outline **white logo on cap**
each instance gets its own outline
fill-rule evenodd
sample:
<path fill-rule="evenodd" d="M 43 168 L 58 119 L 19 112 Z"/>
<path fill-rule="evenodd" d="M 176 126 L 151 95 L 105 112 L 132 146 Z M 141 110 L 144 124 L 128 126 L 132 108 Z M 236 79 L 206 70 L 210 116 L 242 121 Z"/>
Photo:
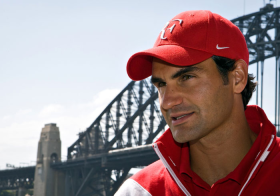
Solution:
<path fill-rule="evenodd" d="M 217 43 L 216 49 L 217 47 L 218 50 L 230 48 L 228 47 L 219 47 Z"/>
<path fill-rule="evenodd" d="M 174 24 L 169 28 L 167 28 L 170 23 L 171 22 L 167 22 L 164 28 L 162 29 L 160 38 L 163 39 L 167 39 L 167 37 L 164 37 L 164 36 L 166 29 L 166 28 L 170 30 L 170 32 L 171 34 L 176 25 Z M 175 19 L 171 21 L 178 21 L 180 25 L 182 24 L 183 20 L 181 19 Z"/>

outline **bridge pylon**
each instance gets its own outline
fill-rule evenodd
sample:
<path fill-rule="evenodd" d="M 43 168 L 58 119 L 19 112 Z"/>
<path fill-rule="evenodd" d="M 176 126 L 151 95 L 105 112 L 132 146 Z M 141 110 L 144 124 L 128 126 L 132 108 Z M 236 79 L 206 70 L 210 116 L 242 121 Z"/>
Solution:
<path fill-rule="evenodd" d="M 60 196 L 64 195 L 64 183 L 65 179 L 64 175 L 61 171 L 57 171 L 50 168 L 51 163 L 55 163 L 56 162 L 61 161 L 61 144 L 59 128 L 55 124 L 51 123 L 52 124 L 46 124 L 44 128 L 42 129 L 40 139 L 38 144 L 37 161 L 35 171 L 34 194 L 36 196 Z"/>

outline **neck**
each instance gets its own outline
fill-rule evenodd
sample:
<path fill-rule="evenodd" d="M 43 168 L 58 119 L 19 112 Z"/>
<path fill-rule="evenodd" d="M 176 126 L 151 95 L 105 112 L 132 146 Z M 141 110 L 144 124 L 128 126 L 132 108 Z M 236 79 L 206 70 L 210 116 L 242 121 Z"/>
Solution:
<path fill-rule="evenodd" d="M 210 134 L 196 141 L 190 141 L 190 164 L 193 171 L 199 176 L 207 183 L 211 186 L 213 184 L 220 179 L 224 178 L 226 176 L 235 169 L 248 152 L 256 139 L 257 135 L 251 131 L 244 114 L 243 118 L 239 117 L 236 121 L 232 120 L 224 126 L 219 127 L 217 130 L 213 130 Z"/>

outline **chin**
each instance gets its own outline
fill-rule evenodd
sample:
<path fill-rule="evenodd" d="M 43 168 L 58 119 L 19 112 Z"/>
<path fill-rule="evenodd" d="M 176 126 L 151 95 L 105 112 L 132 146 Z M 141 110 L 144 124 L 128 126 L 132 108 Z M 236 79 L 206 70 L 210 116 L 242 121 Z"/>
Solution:
<path fill-rule="evenodd" d="M 203 135 L 200 131 L 200 129 L 194 128 L 185 127 L 182 129 L 175 129 L 175 131 L 171 131 L 172 133 L 172 135 L 175 141 L 179 143 L 184 143 L 192 141 L 194 141 L 198 140 L 203 137 Z"/>
<path fill-rule="evenodd" d="M 185 143 L 189 141 L 188 138 L 185 138 L 187 137 L 180 134 L 172 133 L 172 135 L 175 141 L 179 143 Z"/>

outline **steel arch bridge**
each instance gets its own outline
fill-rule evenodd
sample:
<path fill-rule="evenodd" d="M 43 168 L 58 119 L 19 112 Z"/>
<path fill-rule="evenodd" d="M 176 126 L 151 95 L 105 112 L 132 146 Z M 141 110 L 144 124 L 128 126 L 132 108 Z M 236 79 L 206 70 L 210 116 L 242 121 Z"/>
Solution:
<path fill-rule="evenodd" d="M 139 82 L 130 82 L 104 110 L 91 125 L 86 131 L 79 134 L 79 139 L 72 145 L 68 149 L 68 159 L 95 154 L 99 152 L 107 152 L 113 149 L 118 149 L 128 147 L 134 147 L 152 143 L 153 139 L 162 131 L 164 131 L 164 127 L 166 124 L 158 108 L 158 103 L 156 102 L 158 95 L 153 85 L 148 80 L 144 80 Z"/>
<path fill-rule="evenodd" d="M 104 110 L 90 126 L 83 132 L 79 134 L 79 138 L 68 149 L 67 162 L 55 163 L 52 166 L 53 169 L 62 170 L 66 173 L 66 196 L 104 195 L 109 196 L 113 195 L 124 180 L 132 167 L 144 166 L 149 164 L 158 159 L 150 144 L 165 130 L 165 122 L 159 110 L 159 106 L 157 102 L 158 96 L 156 90 L 147 79 L 139 82 L 130 82 Z M 256 93 L 256 103 L 262 107 L 263 103 L 264 77 L 264 70 L 265 60 L 271 58 L 275 58 L 275 64 L 267 66 L 274 68 L 274 84 L 267 84 L 275 86 L 274 99 L 274 123 L 277 128 L 279 134 L 279 125 L 280 97 L 279 92 L 280 82 L 279 78 L 280 74 L 279 58 L 280 48 L 280 8 L 273 8 L 272 4 L 268 4 L 257 12 L 233 19 L 232 22 L 237 25 L 245 37 L 250 55 L 250 65 L 256 66 L 256 79 L 259 84 Z M 5 186 L 6 179 L 1 179 L 0 188 Z M 16 174 L 16 178 L 25 178 L 25 176 L 20 176 Z"/>
<path fill-rule="evenodd" d="M 133 81 L 128 84 L 105 109 L 89 127 L 87 130 L 79 134 L 79 139 L 68 148 L 68 165 L 66 171 L 68 178 L 68 186 L 70 191 L 67 195 L 111 195 L 115 192 L 126 177 L 131 168 L 137 166 L 145 166 L 158 159 L 153 150 L 151 144 L 157 136 L 165 130 L 166 123 L 160 112 L 157 101 L 158 95 L 153 85 L 147 80 L 135 82 Z M 52 168 L 65 169 L 65 166 L 61 166 L 57 165 Z M 85 161 L 90 166 L 84 167 L 75 167 L 78 166 L 84 166 Z M 120 150 L 128 147 L 135 147 L 128 150 Z M 142 148 L 134 148 L 142 145 Z M 133 159 L 134 161 L 128 160 Z"/>
<path fill-rule="evenodd" d="M 68 164 L 81 162 L 74 167 L 60 166 L 54 166 L 54 168 L 66 170 L 68 182 L 70 190 L 68 195 L 113 195 L 125 178 L 131 168 L 137 166 L 146 165 L 157 159 L 150 146 L 144 146 L 152 143 L 164 130 L 166 124 L 159 110 L 159 106 L 157 102 L 158 95 L 155 89 L 148 80 L 145 80 L 137 82 L 131 81 L 105 109 L 89 127 L 86 131 L 79 134 L 79 139 L 68 148 Z M 272 4 L 268 4 L 258 12 L 243 16 L 232 20 L 232 21 L 241 31 L 244 35 L 246 40 L 250 56 L 250 60 L 249 64 L 256 64 L 257 74 L 256 79 L 259 85 L 257 89 L 256 103 L 262 106 L 263 100 L 263 85 L 264 61 L 269 58 L 275 57 L 275 123 L 277 127 L 279 123 L 279 88 L 280 84 L 279 78 L 280 72 L 279 68 L 280 34 L 280 8 L 273 8 Z M 104 155 L 112 153 L 117 153 L 114 159 Z M 126 148 L 133 150 L 135 154 L 124 152 Z M 142 151 L 135 148 L 129 148 L 143 145 Z M 149 156 L 154 158 L 148 159 L 145 153 L 150 153 Z M 136 162 L 131 163 L 130 159 L 135 159 Z M 124 159 L 123 154 L 128 154 Z"/>

